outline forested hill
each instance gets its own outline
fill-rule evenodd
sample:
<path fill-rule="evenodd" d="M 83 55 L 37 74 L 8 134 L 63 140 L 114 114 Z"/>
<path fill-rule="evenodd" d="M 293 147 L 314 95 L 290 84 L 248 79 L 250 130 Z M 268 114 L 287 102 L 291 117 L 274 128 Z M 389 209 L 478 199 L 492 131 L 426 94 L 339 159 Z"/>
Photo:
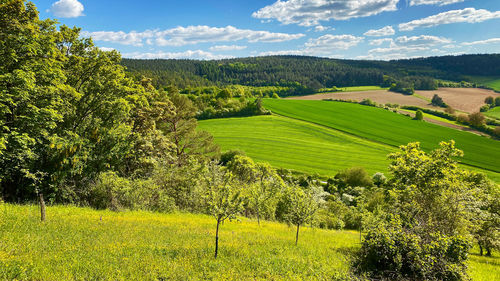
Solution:
<path fill-rule="evenodd" d="M 174 85 L 178 87 L 237 84 L 253 86 L 281 86 L 302 87 L 310 89 L 368 85 L 381 85 L 384 81 L 384 74 L 399 79 L 410 77 L 428 77 L 453 81 L 467 80 L 467 76 L 500 76 L 500 54 L 489 54 L 487 55 L 468 55 L 435 57 L 388 61 L 343 60 L 302 56 L 276 56 L 239 58 L 207 61 L 189 60 L 167 60 L 163 59 L 147 60 L 123 59 L 121 63 L 136 75 L 142 75 L 153 78 L 153 85 L 160 87 L 170 85 Z"/>

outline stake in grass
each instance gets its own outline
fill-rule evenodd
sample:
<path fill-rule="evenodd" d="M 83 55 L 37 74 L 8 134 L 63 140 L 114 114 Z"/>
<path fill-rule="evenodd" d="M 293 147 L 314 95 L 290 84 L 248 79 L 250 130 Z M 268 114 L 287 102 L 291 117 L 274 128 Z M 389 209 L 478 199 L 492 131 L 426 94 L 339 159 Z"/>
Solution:
<path fill-rule="evenodd" d="M 215 242 L 215 259 L 218 255 L 219 229 L 220 225 L 227 219 L 231 220 L 236 218 L 236 216 L 242 209 L 243 199 L 241 195 L 241 189 L 235 186 L 232 174 L 224 168 L 212 163 L 208 167 L 206 179 L 206 184 L 205 199 L 209 209 L 209 211 L 215 218 L 217 222 Z"/>

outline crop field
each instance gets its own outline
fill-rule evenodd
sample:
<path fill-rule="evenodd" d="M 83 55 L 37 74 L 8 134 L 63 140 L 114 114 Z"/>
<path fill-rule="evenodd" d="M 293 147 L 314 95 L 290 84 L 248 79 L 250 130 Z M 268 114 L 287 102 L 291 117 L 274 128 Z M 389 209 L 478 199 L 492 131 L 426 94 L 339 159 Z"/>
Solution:
<path fill-rule="evenodd" d="M 386 172 L 389 163 L 386 158 L 387 154 L 394 151 L 393 147 L 372 142 L 334 130 L 299 120 L 278 116 L 254 116 L 256 117 L 216 119 L 200 121 L 199 125 L 200 129 L 208 131 L 215 137 L 215 141 L 221 146 L 222 150 L 237 149 L 243 150 L 249 156 L 258 161 L 268 162 L 276 168 L 284 168 L 311 173 L 317 173 L 321 175 L 333 175 L 339 170 L 355 166 L 364 166 L 369 172 L 374 173 L 378 171 Z"/>
<path fill-rule="evenodd" d="M 40 224 L 38 206 L 0 204 L 0 280 L 326 280 L 346 273 L 348 266 L 347 256 L 359 247 L 359 233 L 352 231 L 333 231 L 305 227 L 301 229 L 298 246 L 294 246 L 295 228 L 275 222 L 264 222 L 259 226 L 252 220 L 241 217 L 239 221 L 227 222 L 220 228 L 220 250 L 218 259 L 213 258 L 215 220 L 209 216 L 184 213 L 164 214 L 145 212 L 126 212 L 96 211 L 91 209 L 65 206 L 52 206 L 47 209 L 48 220 Z M 472 253 L 469 264 L 469 272 L 473 280 L 498 280 L 500 276 L 500 258 L 496 255 L 490 258 L 480 257 Z"/>
<path fill-rule="evenodd" d="M 321 100 L 325 99 L 344 100 L 353 100 L 359 102 L 365 99 L 369 99 L 377 103 L 381 104 L 392 103 L 390 104 L 408 105 L 417 106 L 425 108 L 429 108 L 435 110 L 440 110 L 441 108 L 432 105 L 427 101 L 425 99 L 419 98 L 413 95 L 406 95 L 385 90 L 377 90 L 354 91 L 348 92 L 338 92 L 317 94 L 304 96 L 292 97 L 286 99 L 311 100 Z"/>
<path fill-rule="evenodd" d="M 465 156 L 459 160 L 463 163 L 498 173 L 500 172 L 500 146 L 498 141 L 468 133 L 424 122 L 419 122 L 398 114 L 378 108 L 349 103 L 322 101 L 288 100 L 278 100 L 266 99 L 263 104 L 274 113 L 314 123 L 335 129 L 372 141 L 393 146 L 397 146 L 411 142 L 420 141 L 423 149 L 429 151 L 437 147 L 440 141 L 455 140 L 456 146 L 464 151 Z"/>
<path fill-rule="evenodd" d="M 491 117 L 495 118 L 500 119 L 500 107 L 496 107 L 492 109 L 487 111 L 488 112 L 484 112 L 485 115 Z"/>
<path fill-rule="evenodd" d="M 478 112 L 481 106 L 485 105 L 484 99 L 489 96 L 495 97 L 500 96 L 500 94 L 494 92 L 490 90 L 475 88 L 441 88 L 434 91 L 416 91 L 417 94 L 429 99 L 433 99 L 431 98 L 436 94 L 440 96 L 446 104 L 457 110 L 466 112 L 471 113 Z"/>

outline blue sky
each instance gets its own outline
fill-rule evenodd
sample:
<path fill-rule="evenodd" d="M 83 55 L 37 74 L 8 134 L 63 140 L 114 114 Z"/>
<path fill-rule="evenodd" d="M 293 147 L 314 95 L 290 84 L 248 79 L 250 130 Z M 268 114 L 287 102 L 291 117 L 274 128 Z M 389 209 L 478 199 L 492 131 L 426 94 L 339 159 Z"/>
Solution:
<path fill-rule="evenodd" d="M 173 58 L 212 59 L 280 54 L 290 54 L 352 59 L 377 59 L 382 60 L 452 54 L 477 53 L 500 53 L 500 0 L 280 0 L 184 0 L 180 1 L 158 0 L 132 1 L 104 0 L 34 0 L 42 18 L 53 18 L 66 25 L 81 27 L 83 36 L 91 36 L 97 46 L 105 50 L 115 49 L 121 52 L 123 57 L 136 58 Z"/>

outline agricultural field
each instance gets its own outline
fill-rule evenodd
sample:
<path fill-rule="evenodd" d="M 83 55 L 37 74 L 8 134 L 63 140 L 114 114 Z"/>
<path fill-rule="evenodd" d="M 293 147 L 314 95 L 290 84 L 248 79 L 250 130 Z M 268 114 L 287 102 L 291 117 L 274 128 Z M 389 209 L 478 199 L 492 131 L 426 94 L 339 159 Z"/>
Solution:
<path fill-rule="evenodd" d="M 500 119 L 500 107 L 496 107 L 492 109 L 491 109 L 486 112 L 484 112 L 484 115 L 498 119 Z"/>
<path fill-rule="evenodd" d="M 253 117 L 218 119 L 199 121 L 199 128 L 209 132 L 214 136 L 216 143 L 220 145 L 223 151 L 233 149 L 243 150 L 249 156 L 258 161 L 267 162 L 276 168 L 284 168 L 298 171 L 327 176 L 333 175 L 339 170 L 355 166 L 364 166 L 370 173 L 381 172 L 386 172 L 389 162 L 386 155 L 395 150 L 392 146 L 380 144 L 366 140 L 332 129 L 299 120 L 278 116 L 257 116 Z"/>
<path fill-rule="evenodd" d="M 462 111 L 469 113 L 479 112 L 481 106 L 485 105 L 484 99 L 489 96 L 495 97 L 500 96 L 500 94 L 490 90 L 475 88 L 441 88 L 434 91 L 416 91 L 416 94 L 420 95 L 426 98 L 430 99 L 436 94 L 440 96 L 446 104 L 457 110 Z"/>
<path fill-rule="evenodd" d="M 220 229 L 220 250 L 218 259 L 213 259 L 215 222 L 211 216 L 183 213 L 163 214 L 140 211 L 126 212 L 99 211 L 68 206 L 53 206 L 47 208 L 48 220 L 42 224 L 39 220 L 38 206 L 0 204 L 0 279 L 7 280 L 251 280 L 325 280 L 344 275 L 348 268 L 348 256 L 359 247 L 359 233 L 354 231 L 334 231 L 305 227 L 301 229 L 298 246 L 294 246 L 295 228 L 275 222 L 262 222 L 260 227 L 256 221 L 241 217 L 237 221 L 227 222 Z M 482 281 L 498 280 L 500 276 L 500 259 L 496 253 L 493 258 L 479 257 L 475 248 L 469 261 L 469 273 L 473 280 Z"/>
<path fill-rule="evenodd" d="M 397 146 L 411 142 L 420 141 L 423 149 L 429 151 L 436 147 L 440 141 L 455 140 L 457 147 L 463 150 L 465 155 L 460 161 L 465 164 L 488 170 L 498 174 L 500 170 L 498 160 L 500 156 L 500 146 L 498 141 L 468 133 L 424 122 L 419 122 L 402 115 L 378 108 L 348 103 L 323 101 L 279 100 L 266 99 L 263 104 L 274 113 L 321 125 L 360 137 L 371 141 L 393 146 Z"/>
<path fill-rule="evenodd" d="M 386 90 L 368 90 L 364 91 L 338 92 L 309 95 L 306 96 L 290 97 L 286 99 L 303 100 L 322 100 L 326 99 L 343 100 L 351 100 L 360 102 L 365 99 L 369 99 L 377 103 L 381 104 L 392 103 L 390 104 L 409 105 L 418 106 L 423 108 L 427 108 L 435 110 L 440 110 L 440 107 L 434 106 L 424 99 L 419 98 L 413 95 L 406 95 L 399 93 L 393 92 Z"/>
<path fill-rule="evenodd" d="M 473 76 L 475 77 L 470 77 L 471 80 L 477 83 L 479 83 L 489 87 L 497 91 L 500 91 L 500 78 L 498 77 L 487 77 Z"/>

